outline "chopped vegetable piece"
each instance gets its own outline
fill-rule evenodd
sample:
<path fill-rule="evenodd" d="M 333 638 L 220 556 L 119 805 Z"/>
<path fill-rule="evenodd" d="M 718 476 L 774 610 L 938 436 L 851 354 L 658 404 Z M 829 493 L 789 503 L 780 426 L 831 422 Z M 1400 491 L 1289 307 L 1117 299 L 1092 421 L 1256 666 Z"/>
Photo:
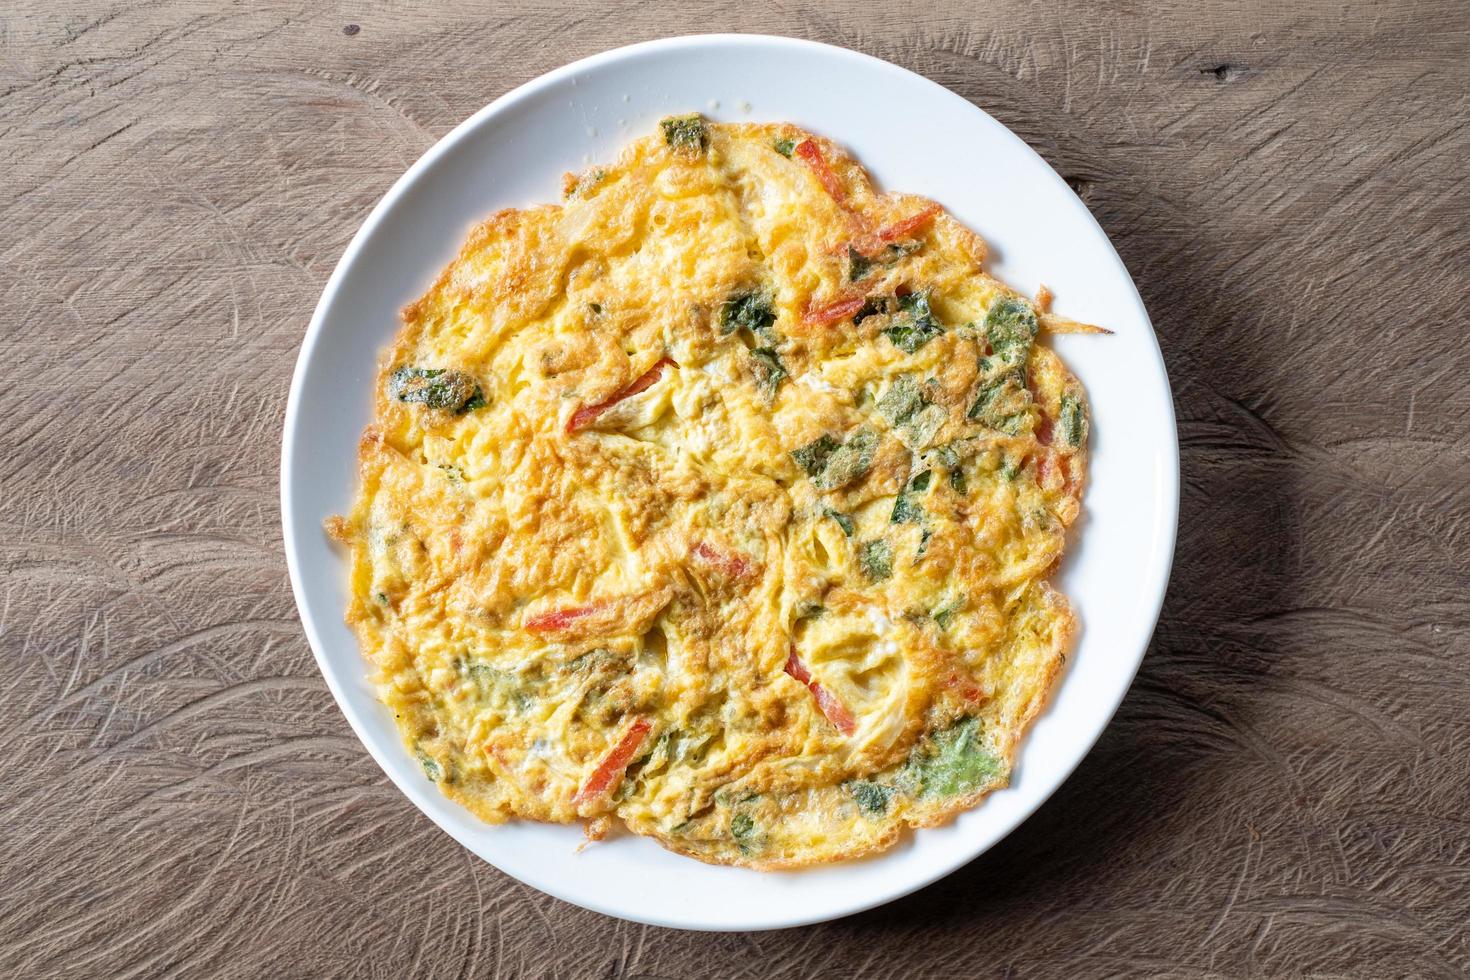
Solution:
<path fill-rule="evenodd" d="M 733 816 L 730 823 L 731 835 L 743 853 L 750 853 L 754 846 L 757 835 L 754 820 L 749 814 L 741 813 Z"/>
<path fill-rule="evenodd" d="M 841 206 L 846 205 L 846 193 L 837 177 L 828 164 L 816 143 L 808 139 L 800 142 L 794 149 L 795 156 L 808 166 L 836 203 Z"/>
<path fill-rule="evenodd" d="M 889 295 L 874 295 L 866 297 L 854 317 L 854 322 L 858 324 L 869 317 L 877 315 L 890 315 L 898 312 L 899 308 L 897 297 Z"/>
<path fill-rule="evenodd" d="M 458 665 L 463 673 L 473 682 L 477 695 L 484 700 L 498 694 L 506 696 L 512 701 L 517 709 L 523 711 L 531 706 L 532 698 L 527 692 L 518 689 L 518 678 L 513 674 L 499 670 L 481 661 L 459 661 Z"/>
<path fill-rule="evenodd" d="M 912 375 L 898 376 L 876 405 L 878 411 L 890 424 L 896 427 L 906 422 L 923 407 L 924 401 L 918 384 Z"/>
<path fill-rule="evenodd" d="M 982 385 L 968 414 L 968 418 L 1013 435 L 1019 433 L 1031 402 L 1030 396 L 1020 378 L 1019 370 L 1011 370 L 988 381 Z"/>
<path fill-rule="evenodd" d="M 1040 445 L 1049 446 L 1052 442 L 1054 427 L 1052 420 L 1044 411 L 1038 410 L 1036 425 L 1033 430 L 1033 436 Z"/>
<path fill-rule="evenodd" d="M 775 151 L 788 158 L 792 157 L 796 145 L 796 141 L 788 138 L 777 138 L 772 144 Z"/>
<path fill-rule="evenodd" d="M 825 470 L 831 456 L 842 444 L 827 433 L 823 435 L 803 446 L 791 451 L 790 455 L 809 477 L 814 480 Z"/>
<path fill-rule="evenodd" d="M 455 370 L 417 368 L 403 365 L 391 373 L 388 384 L 390 394 L 400 402 L 421 404 L 431 409 L 444 409 L 463 414 L 486 404 L 480 385 L 466 373 Z"/>
<path fill-rule="evenodd" d="M 730 579 L 743 579 L 753 570 L 750 561 L 740 555 L 728 555 L 700 541 L 692 548 L 691 554 L 717 570 Z"/>
<path fill-rule="evenodd" d="M 1013 480 L 1019 472 L 1023 461 L 1021 459 L 1004 456 L 998 471 L 1002 478 L 1008 481 Z"/>
<path fill-rule="evenodd" d="M 1086 439 L 1088 423 L 1084 406 L 1076 396 L 1068 394 L 1062 396 L 1058 422 L 1063 438 L 1068 445 L 1074 447 L 1080 446 Z"/>
<path fill-rule="evenodd" d="M 775 336 L 768 331 L 778 317 L 772 308 L 772 297 L 765 290 L 753 290 L 734 294 L 722 304 L 720 314 L 721 332 L 727 334 L 743 327 L 769 340 L 774 340 Z"/>
<path fill-rule="evenodd" d="M 849 784 L 855 801 L 862 812 L 872 815 L 882 815 L 887 813 L 894 792 L 892 788 L 865 781 L 855 781 Z"/>
<path fill-rule="evenodd" d="M 442 777 L 442 770 L 438 762 L 421 750 L 416 750 L 416 756 L 428 779 L 433 782 L 438 782 Z"/>
<path fill-rule="evenodd" d="M 810 325 L 826 325 L 840 321 L 854 315 L 863 309 L 866 301 L 861 297 L 855 297 L 837 301 L 826 306 L 809 308 L 802 316 L 803 323 Z"/>
<path fill-rule="evenodd" d="M 789 376 L 777 353 L 773 348 L 763 347 L 752 350 L 749 356 L 757 390 L 769 401 L 774 399 L 782 381 Z"/>
<path fill-rule="evenodd" d="M 996 298 L 990 306 L 984 321 L 987 339 L 993 352 L 1005 363 L 1017 366 L 1025 362 L 1038 330 L 1038 324 L 1035 312 L 1022 300 L 1015 297 L 1002 296 Z"/>
<path fill-rule="evenodd" d="M 892 554 L 890 545 L 883 539 L 875 539 L 861 544 L 858 555 L 859 563 L 864 573 L 871 582 L 883 581 L 892 575 Z"/>
<path fill-rule="evenodd" d="M 851 517 L 838 511 L 828 508 L 824 508 L 825 515 L 835 521 L 843 532 L 846 537 L 851 537 L 855 530 L 855 526 Z"/>
<path fill-rule="evenodd" d="M 925 511 L 915 498 L 927 490 L 932 478 L 932 471 L 926 470 L 910 480 L 897 496 L 890 518 L 890 523 L 921 523 L 925 515 Z"/>
<path fill-rule="evenodd" d="M 951 489 L 958 493 L 966 493 L 967 485 L 961 458 L 957 451 L 952 444 L 940 447 L 937 451 L 938 457 L 948 471 L 948 481 Z"/>
<path fill-rule="evenodd" d="M 1041 487 L 1045 488 L 1048 481 L 1049 470 L 1052 461 L 1050 452 L 1044 452 L 1037 456 L 1035 465 L 1037 482 Z"/>
<path fill-rule="evenodd" d="M 962 719 L 947 729 L 934 735 L 931 745 L 918 749 L 908 763 L 911 777 L 916 780 L 919 793 L 924 796 L 953 796 L 966 794 L 994 783 L 1006 775 L 1006 767 L 1003 761 L 985 748 L 981 742 L 979 732 L 979 719 L 972 716 Z"/>
<path fill-rule="evenodd" d="M 931 403 L 911 376 L 899 376 L 877 405 L 880 414 L 896 428 L 904 442 L 911 448 L 918 449 L 928 444 L 944 423 L 947 413 L 943 407 Z"/>
<path fill-rule="evenodd" d="M 652 726 L 650 721 L 644 718 L 637 718 L 613 748 L 603 759 L 571 800 L 575 806 L 602 797 L 619 784 L 629 764 L 643 743 Z"/>
<path fill-rule="evenodd" d="M 677 363 L 665 355 L 642 375 L 625 388 L 602 402 L 589 406 L 585 405 L 574 412 L 567 422 L 566 431 L 572 433 L 590 424 L 610 408 L 622 401 L 646 390 L 660 379 L 666 367 L 677 367 Z"/>
<path fill-rule="evenodd" d="M 824 716 L 844 735 L 852 735 L 856 729 L 856 722 L 851 714 L 839 700 L 828 692 L 817 682 L 813 680 L 809 670 L 801 661 L 793 644 L 790 650 L 785 672 L 801 683 L 807 686 Z"/>
<path fill-rule="evenodd" d="M 926 553 L 933 534 L 932 530 L 926 528 L 922 531 L 920 540 L 916 550 L 914 562 L 916 564 L 924 557 Z"/>
<path fill-rule="evenodd" d="M 963 597 L 955 597 L 935 609 L 931 615 L 938 626 L 942 629 L 947 629 L 952 621 L 954 616 L 963 606 L 964 601 Z"/>
<path fill-rule="evenodd" d="M 577 621 L 602 611 L 610 604 L 601 600 L 588 605 L 544 612 L 530 617 L 523 623 L 523 628 L 530 632 L 556 632 L 564 630 Z"/>
<path fill-rule="evenodd" d="M 900 434 L 903 440 L 910 448 L 920 449 L 928 445 L 943 426 L 947 416 L 946 410 L 941 405 L 926 403 L 924 407 L 912 418 L 900 427 Z"/>
<path fill-rule="evenodd" d="M 933 316 L 928 299 L 928 290 L 897 298 L 899 308 L 906 318 L 883 330 L 883 335 L 907 354 L 912 354 L 943 332 L 943 328 Z"/>
<path fill-rule="evenodd" d="M 878 442 L 877 434 L 871 429 L 864 427 L 857 430 L 827 458 L 825 468 L 821 474 L 813 478 L 813 482 L 822 490 L 835 490 L 862 477 L 871 467 Z"/>
<path fill-rule="evenodd" d="M 689 154 L 696 154 L 703 151 L 708 145 L 708 130 L 701 116 L 697 114 L 664 118 L 660 123 L 666 143 L 674 151 Z"/>
<path fill-rule="evenodd" d="M 937 204 L 930 204 L 911 216 L 880 228 L 874 235 L 880 242 L 889 243 L 908 237 L 926 224 L 943 209 Z"/>
<path fill-rule="evenodd" d="M 849 264 L 849 281 L 857 281 L 866 276 L 871 269 L 879 265 L 892 266 L 906 256 L 921 249 L 924 243 L 918 239 L 884 244 L 871 235 L 837 245 L 831 250 L 835 254 L 845 254 Z"/>

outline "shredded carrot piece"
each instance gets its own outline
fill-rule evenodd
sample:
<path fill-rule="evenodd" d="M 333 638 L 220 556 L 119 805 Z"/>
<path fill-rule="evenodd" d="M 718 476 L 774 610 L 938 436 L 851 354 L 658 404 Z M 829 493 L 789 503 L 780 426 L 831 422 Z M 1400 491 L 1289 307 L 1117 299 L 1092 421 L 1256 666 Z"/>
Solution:
<path fill-rule="evenodd" d="M 612 750 L 603 759 L 571 800 L 574 805 L 595 799 L 605 794 L 621 782 L 627 767 L 642 744 L 651 728 L 651 722 L 644 718 L 639 718 L 634 722 Z"/>
<path fill-rule="evenodd" d="M 800 660 L 793 645 L 784 671 L 810 690 L 819 709 L 826 718 L 844 735 L 852 735 L 856 729 L 856 722 L 852 715 L 840 701 L 813 679 L 809 670 Z"/>
<path fill-rule="evenodd" d="M 669 366 L 677 367 L 677 363 L 667 356 L 662 358 L 625 388 L 608 399 L 593 405 L 585 405 L 574 412 L 567 422 L 566 431 L 572 433 L 590 424 L 611 407 L 624 400 L 645 391 L 660 379 L 665 368 Z"/>
<path fill-rule="evenodd" d="M 699 542 L 692 548 L 691 553 L 716 569 L 729 578 L 738 580 L 746 577 L 751 571 L 751 563 L 742 556 L 725 554 L 703 542 Z"/>
<path fill-rule="evenodd" d="M 875 237 L 881 242 L 886 244 L 908 237 L 926 224 L 942 210 L 938 204 L 930 204 L 913 215 L 881 228 L 875 233 Z"/>
<path fill-rule="evenodd" d="M 523 625 L 525 630 L 532 632 L 555 632 L 563 630 L 576 621 L 601 611 L 608 606 L 606 600 L 579 607 L 571 607 L 538 614 L 527 619 Z"/>
<path fill-rule="evenodd" d="M 847 199 L 846 193 L 841 183 L 828 164 L 816 143 L 809 139 L 804 140 L 795 147 L 794 153 L 810 168 L 829 194 L 838 205 L 845 207 Z"/>
<path fill-rule="evenodd" d="M 865 302 L 865 297 L 853 297 L 846 299 L 840 300 L 820 308 L 809 308 L 802 316 L 803 323 L 810 325 L 827 325 L 847 318 L 858 312 L 863 306 Z"/>

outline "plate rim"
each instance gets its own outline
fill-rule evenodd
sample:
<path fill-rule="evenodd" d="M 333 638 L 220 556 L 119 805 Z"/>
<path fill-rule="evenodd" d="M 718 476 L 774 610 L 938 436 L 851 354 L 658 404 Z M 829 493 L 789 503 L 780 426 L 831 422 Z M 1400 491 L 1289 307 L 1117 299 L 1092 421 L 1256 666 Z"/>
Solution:
<path fill-rule="evenodd" d="M 1109 236 L 1088 207 L 1032 146 L 979 106 L 930 78 L 876 56 L 825 42 L 778 35 L 734 33 L 707 33 L 669 36 L 608 49 L 555 68 L 506 91 L 463 120 L 421 154 L 379 199 L 352 237 L 329 276 L 306 329 L 292 372 L 282 429 L 280 499 L 283 544 L 293 600 L 319 672 L 358 741 L 397 790 L 424 816 L 477 858 L 523 884 L 575 906 L 628 921 L 692 931 L 760 931 L 801 926 L 845 917 L 903 898 L 959 870 L 1001 842 L 1036 813 L 1071 776 L 1107 730 L 1133 684 L 1157 627 L 1175 559 L 1178 531 L 1180 472 L 1179 439 L 1172 389 L 1156 331 L 1134 280 Z M 490 860 L 427 805 L 418 788 L 406 783 L 377 751 L 327 657 L 314 614 L 305 597 L 298 540 L 294 531 L 293 453 L 300 421 L 303 381 L 323 332 L 323 325 L 353 264 L 393 205 L 417 184 L 421 174 L 489 119 L 577 74 L 623 60 L 711 44 L 785 47 L 793 51 L 819 51 L 919 81 L 938 99 L 950 100 L 979 119 L 992 123 L 1029 154 L 1105 242 L 1119 273 L 1127 280 L 1137 313 L 1148 328 L 1147 344 L 1164 389 L 1168 443 L 1159 502 L 1166 512 L 1158 552 L 1165 557 L 1152 572 L 1147 631 L 1139 649 L 1133 653 L 1116 701 L 1093 733 L 1078 742 L 1078 751 L 1070 764 L 1057 768 L 1053 781 L 1028 809 L 991 841 L 966 851 L 937 871 L 895 888 L 875 890 L 838 908 L 807 915 L 773 915 L 737 925 L 670 921 L 654 916 L 645 916 L 570 893 L 558 883 L 532 882 Z"/>

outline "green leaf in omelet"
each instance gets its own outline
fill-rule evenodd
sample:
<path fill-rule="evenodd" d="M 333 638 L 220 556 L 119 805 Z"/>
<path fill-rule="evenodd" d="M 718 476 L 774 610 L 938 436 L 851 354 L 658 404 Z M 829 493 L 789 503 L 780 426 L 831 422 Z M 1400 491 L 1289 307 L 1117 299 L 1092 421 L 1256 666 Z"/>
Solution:
<path fill-rule="evenodd" d="M 1067 444 L 1072 447 L 1079 447 L 1086 439 L 1088 422 L 1085 409 L 1078 396 L 1067 394 L 1062 397 L 1058 425 L 1058 430 Z"/>
<path fill-rule="evenodd" d="M 750 330 L 754 334 L 770 342 L 779 339 L 772 329 L 777 317 L 770 293 L 763 289 L 740 291 L 732 295 L 720 306 L 720 329 L 722 334 L 728 334 L 742 328 Z"/>
<path fill-rule="evenodd" d="M 912 354 L 943 333 L 943 328 L 933 316 L 929 301 L 929 294 L 927 290 L 897 298 L 897 302 L 903 318 L 881 332 L 904 353 Z"/>
<path fill-rule="evenodd" d="M 438 782 L 442 777 L 442 769 L 437 761 L 421 750 L 416 750 L 416 756 L 428 779 L 433 782 Z"/>
<path fill-rule="evenodd" d="M 394 370 L 388 380 L 389 393 L 400 402 L 421 404 L 429 408 L 450 410 L 460 415 L 487 405 L 482 387 L 465 372 L 440 368 L 436 369 L 403 366 Z"/>
<path fill-rule="evenodd" d="M 701 115 L 694 113 L 689 115 L 669 117 L 661 120 L 660 124 L 666 144 L 675 151 L 690 154 L 701 153 L 708 145 L 708 130 Z"/>
<path fill-rule="evenodd" d="M 895 791 L 890 787 L 867 781 L 853 781 L 849 786 L 854 799 L 860 810 L 866 814 L 878 816 L 886 814 Z"/>
<path fill-rule="evenodd" d="M 961 719 L 949 728 L 934 735 L 931 745 L 917 749 L 907 764 L 909 778 L 920 796 L 930 797 L 965 795 L 994 784 L 1008 775 L 1005 763 L 981 744 L 979 719 L 972 716 Z"/>
<path fill-rule="evenodd" d="M 937 456 L 948 472 L 948 481 L 952 490 L 963 495 L 967 490 L 967 486 L 962 459 L 954 444 L 939 447 L 936 451 Z"/>
<path fill-rule="evenodd" d="M 790 452 L 793 459 L 809 478 L 816 480 L 825 470 L 831 456 L 842 444 L 830 435 L 824 434 L 816 439 Z"/>
<path fill-rule="evenodd" d="M 738 813 L 731 818 L 730 825 L 730 832 L 742 854 L 750 854 L 759 848 L 759 836 L 754 819 L 747 813 Z"/>
<path fill-rule="evenodd" d="M 875 583 L 890 578 L 892 572 L 892 553 L 891 546 L 881 538 L 862 543 L 858 552 L 859 563 L 868 580 Z"/>
<path fill-rule="evenodd" d="M 830 508 L 824 508 L 824 514 L 838 524 L 845 537 L 850 537 L 853 535 L 855 528 L 854 522 L 850 516 Z"/>
<path fill-rule="evenodd" d="M 890 523 L 921 523 L 926 513 L 917 498 L 927 490 L 932 480 L 932 470 L 926 470 L 911 479 L 896 498 L 890 517 Z"/>
<path fill-rule="evenodd" d="M 947 629 L 952 621 L 955 614 L 963 607 L 964 601 L 963 597 L 956 597 L 934 609 L 931 616 L 940 629 Z"/>
<path fill-rule="evenodd" d="M 871 429 L 863 427 L 854 432 L 836 449 L 827 457 L 825 466 L 821 473 L 812 479 L 820 489 L 827 490 L 838 489 L 862 477 L 871 467 L 878 443 L 878 435 Z"/>
<path fill-rule="evenodd" d="M 768 402 L 774 399 L 782 381 L 789 376 L 778 354 L 773 348 L 763 347 L 750 350 L 750 365 L 754 375 L 756 388 Z"/>
<path fill-rule="evenodd" d="M 913 376 L 903 375 L 896 378 L 876 405 L 878 412 L 891 424 L 908 447 L 915 450 L 921 449 L 929 443 L 945 422 L 948 413 L 943 407 L 932 403 Z M 924 387 L 937 388 L 937 383 L 931 379 Z"/>
<path fill-rule="evenodd" d="M 1033 309 L 1020 298 L 1008 296 L 999 296 L 991 303 L 984 320 L 986 335 L 993 353 L 1006 363 L 1012 365 L 1020 365 L 1026 361 L 1039 328 L 1037 317 Z"/>

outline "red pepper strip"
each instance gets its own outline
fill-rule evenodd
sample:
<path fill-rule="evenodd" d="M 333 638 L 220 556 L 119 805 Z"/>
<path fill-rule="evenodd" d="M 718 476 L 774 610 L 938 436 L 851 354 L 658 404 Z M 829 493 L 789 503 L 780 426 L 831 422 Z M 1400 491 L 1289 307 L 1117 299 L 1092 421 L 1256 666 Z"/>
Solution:
<path fill-rule="evenodd" d="M 840 321 L 858 312 L 863 306 L 866 300 L 862 297 L 847 298 L 820 308 L 810 308 L 803 314 L 802 321 L 808 325 L 826 325 Z"/>
<path fill-rule="evenodd" d="M 881 242 L 887 244 L 910 236 L 934 217 L 943 209 L 937 204 L 930 204 L 915 214 L 909 217 L 880 228 L 875 234 L 876 238 Z"/>
<path fill-rule="evenodd" d="M 1049 452 L 1044 452 L 1037 455 L 1036 466 L 1037 484 L 1044 490 L 1047 476 L 1051 460 Z"/>
<path fill-rule="evenodd" d="M 554 632 L 564 630 L 574 622 L 603 610 L 609 604 L 604 601 L 578 607 L 573 607 L 541 613 L 528 618 L 522 627 L 529 632 Z"/>
<path fill-rule="evenodd" d="M 572 433 L 588 425 L 614 405 L 646 390 L 659 380 L 666 366 L 678 366 L 670 357 L 663 357 L 647 371 L 625 388 L 608 399 L 594 405 L 585 405 L 572 414 L 566 425 L 566 432 Z"/>
<path fill-rule="evenodd" d="M 700 542 L 693 547 L 692 554 L 715 568 L 727 577 L 733 579 L 743 579 L 751 570 L 751 564 L 743 557 L 724 554 L 704 543 Z"/>
<path fill-rule="evenodd" d="M 841 207 L 846 207 L 846 194 L 840 182 L 827 163 L 819 147 L 812 140 L 804 140 L 795 147 L 794 152 L 813 172 L 836 203 Z"/>
<path fill-rule="evenodd" d="M 813 680 L 809 670 L 800 660 L 793 645 L 784 671 L 810 690 L 819 709 L 828 720 L 844 735 L 852 735 L 856 729 L 856 723 L 853 717 L 837 698 Z"/>
<path fill-rule="evenodd" d="M 1051 418 L 1044 412 L 1039 412 L 1039 421 L 1035 431 L 1035 437 L 1040 445 L 1049 446 L 1051 442 L 1053 433 L 1053 423 Z"/>
<path fill-rule="evenodd" d="M 1061 482 L 1059 492 L 1063 495 L 1070 495 L 1071 475 L 1069 468 L 1064 465 L 1060 454 L 1055 450 L 1048 449 L 1037 456 L 1036 469 L 1037 483 L 1045 491 L 1049 472 L 1052 466 L 1056 466 Z"/>
<path fill-rule="evenodd" d="M 581 788 L 571 799 L 574 806 L 602 796 L 618 784 L 622 779 L 627 767 L 642 744 L 651 728 L 651 722 L 640 717 L 634 722 L 612 750 L 606 755 Z"/>
<path fill-rule="evenodd" d="M 910 217 L 902 219 L 879 229 L 874 233 L 866 234 L 848 241 L 841 242 L 829 248 L 830 254 L 843 255 L 850 249 L 867 258 L 874 258 L 885 245 L 909 237 L 943 210 L 938 204 L 931 204 Z"/>

